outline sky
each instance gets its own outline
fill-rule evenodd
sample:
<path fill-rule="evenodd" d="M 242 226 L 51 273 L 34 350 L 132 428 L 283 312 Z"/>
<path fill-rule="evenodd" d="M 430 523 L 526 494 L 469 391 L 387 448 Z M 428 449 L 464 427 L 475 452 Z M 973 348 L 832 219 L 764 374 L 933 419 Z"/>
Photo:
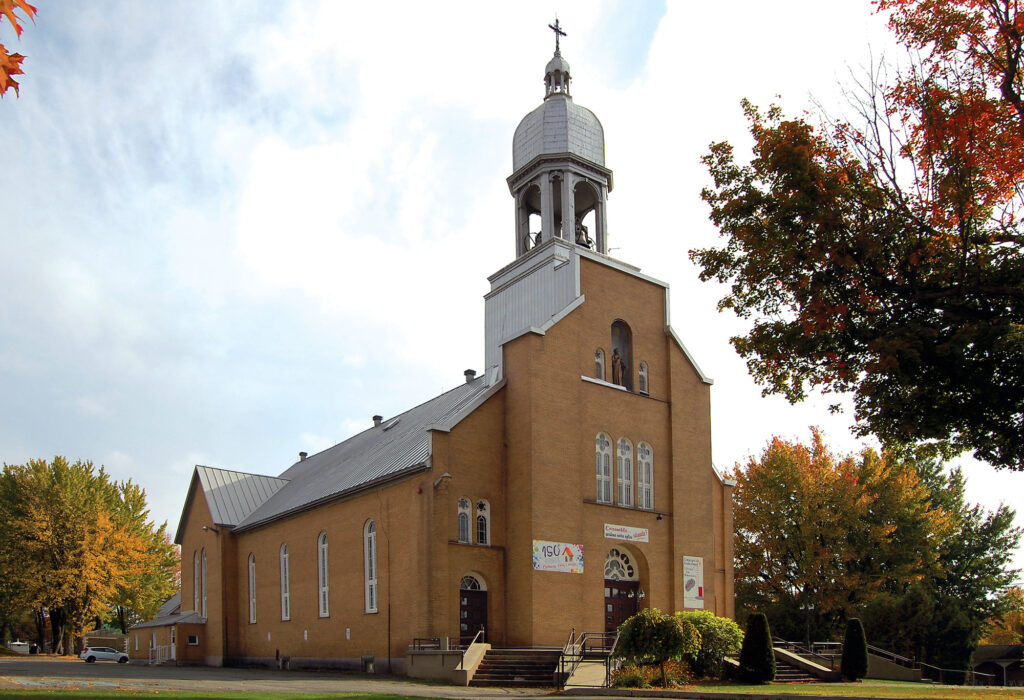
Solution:
<path fill-rule="evenodd" d="M 612 1 L 491 3 L 180 1 L 169 3 L 38 1 L 39 15 L 17 40 L 9 24 L 0 25 L 0 42 L 26 56 L 19 98 L 9 93 L 0 104 L 0 461 L 10 464 L 59 455 L 101 463 L 115 479 L 131 479 L 145 488 L 154 520 L 175 530 L 195 464 L 277 476 L 304 451 L 316 453 L 370 426 L 373 414 L 392 416 L 462 382 L 465 368 L 483 370 L 483 302 L 488 276 L 512 260 L 515 250 L 513 203 L 507 187 L 514 127 L 543 100 L 543 69 L 554 48 L 549 22 L 557 15 L 567 35 L 560 46 L 572 69 L 574 100 L 599 115 L 615 185 L 607 203 L 611 254 L 670 284 L 673 326 L 713 385 L 713 460 L 720 472 L 761 453 L 773 435 L 806 441 L 815 425 L 838 452 L 855 452 L 871 442 L 852 436 L 850 414 L 829 415 L 830 396 L 792 406 L 779 397 L 764 398 L 729 343 L 747 324 L 715 308 L 723 289 L 699 280 L 686 252 L 720 243 L 699 192 L 710 181 L 699 159 L 713 141 L 728 140 L 746 154 L 750 143 L 739 104 L 744 97 L 795 115 L 818 104 L 842 112 L 841 87 L 873 60 L 899 53 L 868 0 L 701 3 Z M 969 499 L 988 507 L 1024 507 L 1024 473 L 1003 472 L 964 457 Z"/>

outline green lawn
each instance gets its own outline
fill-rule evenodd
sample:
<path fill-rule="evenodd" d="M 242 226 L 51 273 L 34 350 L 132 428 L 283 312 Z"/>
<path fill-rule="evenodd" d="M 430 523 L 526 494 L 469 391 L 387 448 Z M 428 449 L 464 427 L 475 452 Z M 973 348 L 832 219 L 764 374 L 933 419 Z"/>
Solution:
<path fill-rule="evenodd" d="M 706 684 L 685 687 L 679 689 L 690 691 L 756 694 L 761 696 L 768 695 L 797 696 L 806 695 L 838 697 L 911 698 L 934 698 L 994 700 L 1021 700 L 1024 696 L 1024 688 L 954 686 L 907 682 L 866 680 L 858 683 L 770 684 L 766 685 Z"/>
<path fill-rule="evenodd" d="M 218 692 L 206 693 L 202 692 L 170 691 L 94 690 L 73 690 L 54 689 L 50 690 L 0 690 L 0 698 L 72 698 L 78 700 L 106 700 L 112 697 L 116 698 L 134 696 L 169 698 L 194 698 L 198 700 L 275 700 L 282 697 L 281 693 L 235 692 Z M 331 694 L 287 694 L 288 700 L 333 700 L 339 698 L 353 700 L 423 700 L 418 696 L 365 693 L 333 693 Z"/>

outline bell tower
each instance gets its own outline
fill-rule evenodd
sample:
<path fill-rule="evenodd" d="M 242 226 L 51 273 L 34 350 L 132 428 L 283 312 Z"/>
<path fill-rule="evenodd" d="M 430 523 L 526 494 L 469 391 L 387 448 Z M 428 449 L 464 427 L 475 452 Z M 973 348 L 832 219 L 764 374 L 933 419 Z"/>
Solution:
<path fill-rule="evenodd" d="M 569 63 L 561 56 L 559 38 L 565 35 L 557 20 L 549 27 L 555 32 L 555 51 L 545 70 L 545 94 L 543 103 L 524 118 L 515 131 L 513 142 L 513 173 L 507 181 L 515 203 L 515 242 L 517 259 L 541 244 L 554 238 L 604 254 L 608 251 L 606 205 L 607 195 L 613 187 L 612 171 L 605 167 L 603 127 L 592 111 L 574 103 L 570 93 L 571 77 Z M 584 217 L 594 212 L 592 228 L 584 225 Z"/>

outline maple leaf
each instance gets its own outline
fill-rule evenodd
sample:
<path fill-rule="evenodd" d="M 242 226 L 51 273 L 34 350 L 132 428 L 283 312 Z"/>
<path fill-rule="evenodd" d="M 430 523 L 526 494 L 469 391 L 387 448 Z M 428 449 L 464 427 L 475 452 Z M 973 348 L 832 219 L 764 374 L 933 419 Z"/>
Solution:
<path fill-rule="evenodd" d="M 17 81 L 12 78 L 13 75 L 24 74 L 20 66 L 25 57 L 18 53 L 9 53 L 4 46 L 0 43 L 0 98 L 4 95 L 9 88 L 13 88 L 16 94 L 19 94 Z M 20 38 L 23 28 L 16 11 L 20 10 L 30 19 L 34 20 L 37 11 L 36 7 L 23 0 L 0 0 L 0 21 L 5 16 L 15 29 L 16 35 Z"/>

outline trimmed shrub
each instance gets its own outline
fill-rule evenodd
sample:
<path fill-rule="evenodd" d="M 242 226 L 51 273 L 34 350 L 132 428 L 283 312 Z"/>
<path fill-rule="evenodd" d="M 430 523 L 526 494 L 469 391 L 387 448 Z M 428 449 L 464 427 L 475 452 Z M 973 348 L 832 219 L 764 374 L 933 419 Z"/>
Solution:
<path fill-rule="evenodd" d="M 694 610 L 675 613 L 676 617 L 695 626 L 701 637 L 700 649 L 696 654 L 687 656 L 693 671 L 699 677 L 721 677 L 724 658 L 740 650 L 743 640 L 743 631 L 734 620 L 717 616 L 709 611 Z"/>
<path fill-rule="evenodd" d="M 848 619 L 845 635 L 841 663 L 841 672 L 844 678 L 849 681 L 857 681 L 866 676 L 868 665 L 868 654 L 866 638 L 861 621 L 857 618 Z"/>
<path fill-rule="evenodd" d="M 776 670 L 775 660 L 770 631 L 767 619 L 763 613 L 755 613 L 748 616 L 747 627 L 740 654 L 739 667 L 739 676 L 741 681 L 749 683 L 765 683 L 774 679 Z"/>
<path fill-rule="evenodd" d="M 695 654 L 700 649 L 700 636 L 693 624 L 679 620 L 673 615 L 663 613 L 656 608 L 643 610 L 628 619 L 620 625 L 617 655 L 636 664 L 659 664 L 663 686 L 667 684 L 665 662 L 686 655 Z"/>
<path fill-rule="evenodd" d="M 629 688 L 649 688 L 661 685 L 661 668 L 659 664 L 647 664 L 643 665 L 630 665 L 624 666 L 613 673 L 611 679 L 612 687 Z M 693 677 L 686 663 L 681 660 L 670 659 L 666 661 L 664 665 L 667 683 L 664 687 L 668 688 L 680 685 L 687 685 L 693 681 Z"/>

